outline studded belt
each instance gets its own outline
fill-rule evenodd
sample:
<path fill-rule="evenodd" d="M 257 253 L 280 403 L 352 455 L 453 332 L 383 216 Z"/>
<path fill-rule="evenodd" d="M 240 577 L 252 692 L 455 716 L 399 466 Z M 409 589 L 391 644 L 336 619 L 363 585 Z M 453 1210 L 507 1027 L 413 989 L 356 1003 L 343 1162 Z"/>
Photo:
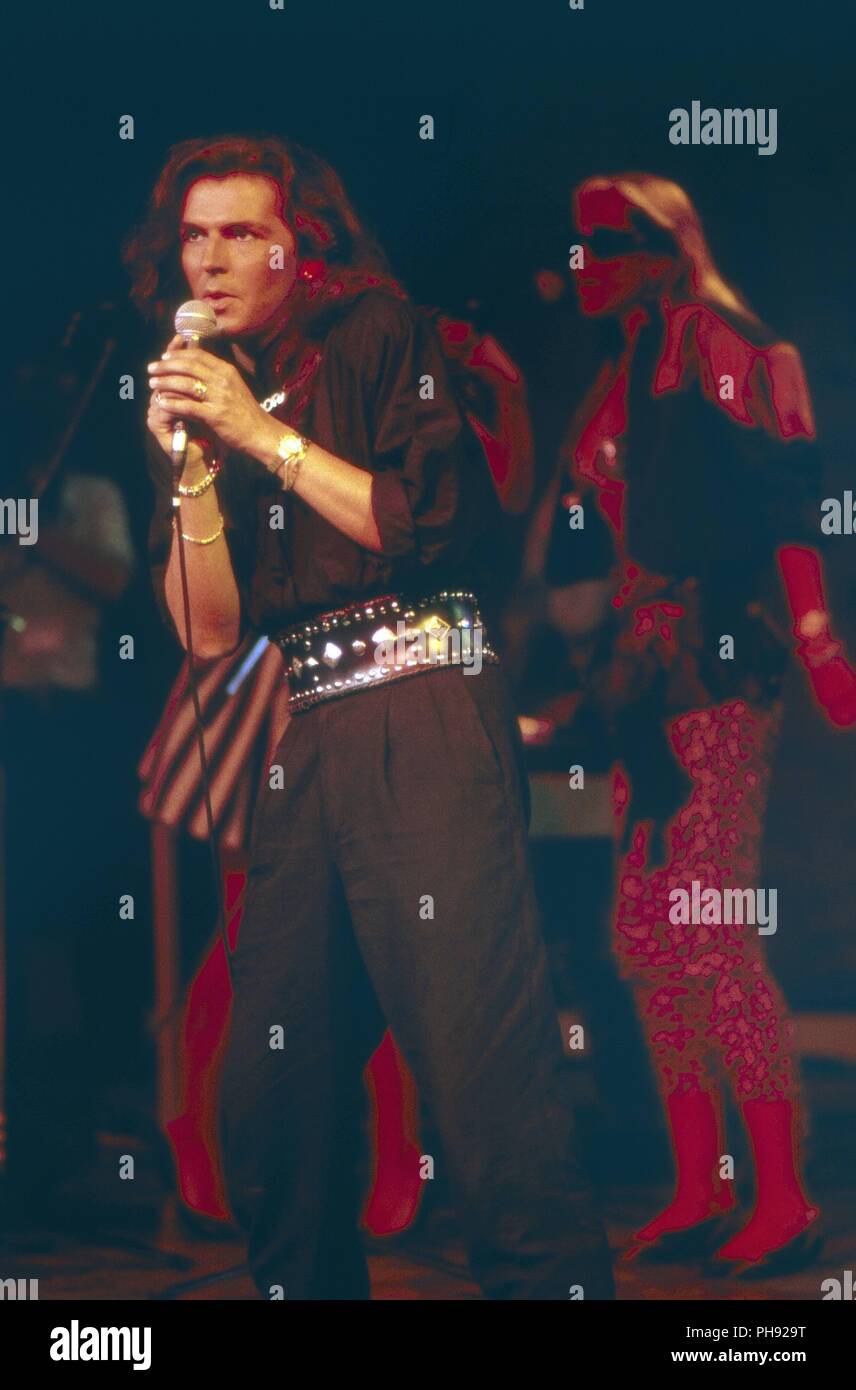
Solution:
<path fill-rule="evenodd" d="M 429 598 L 413 599 L 392 593 L 319 615 L 271 636 L 285 656 L 289 682 L 289 713 L 294 713 L 330 699 L 444 666 L 459 664 L 476 672 L 483 660 L 495 665 L 500 661 L 485 633 L 476 596 L 469 592 L 443 591 Z"/>

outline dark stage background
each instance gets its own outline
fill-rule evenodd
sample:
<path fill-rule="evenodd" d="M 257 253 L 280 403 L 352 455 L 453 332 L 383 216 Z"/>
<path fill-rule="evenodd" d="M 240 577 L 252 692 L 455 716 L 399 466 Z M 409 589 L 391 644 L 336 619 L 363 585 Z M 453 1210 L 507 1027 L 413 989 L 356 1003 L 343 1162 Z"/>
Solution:
<path fill-rule="evenodd" d="M 32 15 L 8 11 L 2 25 L 8 62 L 2 169 L 8 195 L 3 306 L 12 366 L 54 353 L 73 312 L 84 311 L 73 351 L 90 362 L 107 331 L 118 337 L 118 349 L 69 458 L 116 479 L 130 508 L 139 572 L 103 633 L 104 677 L 116 719 L 110 834 L 91 846 L 104 871 L 99 987 L 119 1069 L 151 1062 L 139 1024 L 151 990 L 147 828 L 136 814 L 136 760 L 159 715 L 180 651 L 156 617 L 143 557 L 151 497 L 142 451 L 148 353 L 156 346 L 130 310 L 119 251 L 172 142 L 195 135 L 260 128 L 289 133 L 330 158 L 416 301 L 463 313 L 495 333 L 529 373 L 534 395 L 571 412 L 604 350 L 600 328 L 576 316 L 571 289 L 557 306 L 544 306 L 532 291 L 533 272 L 545 266 L 566 274 L 571 186 L 590 173 L 642 168 L 677 180 L 695 200 L 721 271 L 805 358 L 828 468 L 825 496 L 838 495 L 856 479 L 852 438 L 853 83 L 845 11 L 792 4 L 634 4 L 589 0 L 581 12 L 558 0 L 523 4 L 290 4 L 280 13 L 261 0 L 215 5 L 178 0 L 172 5 L 42 6 Z M 794 1009 L 852 1008 L 856 978 L 853 788 L 856 778 L 856 737 L 835 733 L 816 714 L 795 668 L 773 794 L 763 882 L 779 888 L 779 931 L 766 945 Z M 750 147 L 672 147 L 668 140 L 668 111 L 697 99 L 705 105 L 778 108 L 778 151 L 763 157 Z M 837 624 L 856 653 L 853 583 L 856 537 L 818 538 L 828 559 Z M 195 912 L 188 912 L 187 969 L 210 933 L 213 914 L 203 846 L 189 850 Z M 33 786 L 10 811 L 36 825 L 43 787 Z M 136 923 L 117 923 L 111 905 L 122 892 L 135 893 Z M 117 660 L 117 633 L 135 634 L 136 660 Z M 118 400 L 118 376 L 135 373 L 138 401 Z M 435 119 L 435 141 L 418 139 L 418 118 L 429 112 Z M 62 767 L 62 730 L 46 727 L 45 740 L 55 740 L 58 776 Z M 134 116 L 135 139 L 119 140 L 121 116 Z M 553 460 L 541 457 L 541 480 Z"/>

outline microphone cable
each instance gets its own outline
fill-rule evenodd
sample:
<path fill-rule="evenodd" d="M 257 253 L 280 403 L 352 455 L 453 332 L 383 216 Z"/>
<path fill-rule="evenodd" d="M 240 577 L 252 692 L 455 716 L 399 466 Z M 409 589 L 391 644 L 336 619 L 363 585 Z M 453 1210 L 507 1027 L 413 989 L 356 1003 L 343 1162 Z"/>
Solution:
<path fill-rule="evenodd" d="M 192 634 L 192 627 L 184 539 L 179 506 L 175 506 L 174 515 L 177 522 L 174 529 L 177 538 L 188 666 L 188 675 L 197 734 L 211 862 L 215 881 L 219 933 L 223 942 L 226 965 L 230 986 L 234 990 L 230 945 L 228 937 L 221 862 L 215 832 L 211 796 L 209 770 L 204 737 L 204 726 L 199 699 Z M 171 459 L 173 470 L 173 496 L 178 497 L 178 487 L 187 451 L 187 434 L 182 422 L 176 421 L 172 442 Z M 175 1005 L 160 1022 L 165 1023 L 175 1010 Z"/>
<path fill-rule="evenodd" d="M 208 837 L 216 892 L 218 928 L 223 944 L 226 967 L 230 985 L 234 993 L 234 981 L 227 927 L 221 862 L 215 832 L 203 722 L 198 691 L 183 530 L 181 522 L 178 487 L 187 452 L 188 438 L 186 426 L 179 417 L 173 423 L 171 446 L 175 530 L 178 540 L 179 569 L 181 586 L 189 680 L 198 742 Z M 185 347 L 192 343 L 198 344 L 200 339 L 218 336 L 216 316 L 210 304 L 199 300 L 191 300 L 182 304 L 176 312 L 174 323 L 176 333 L 182 337 Z M 160 1027 L 171 1017 L 180 1005 L 176 1002 L 160 1021 Z"/>

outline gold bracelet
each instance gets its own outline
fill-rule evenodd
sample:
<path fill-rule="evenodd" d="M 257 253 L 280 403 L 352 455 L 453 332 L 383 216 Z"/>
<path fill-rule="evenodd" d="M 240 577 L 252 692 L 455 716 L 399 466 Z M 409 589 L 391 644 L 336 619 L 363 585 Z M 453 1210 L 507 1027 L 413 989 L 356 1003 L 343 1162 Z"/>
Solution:
<path fill-rule="evenodd" d="M 187 497 L 194 498 L 200 496 L 210 487 L 221 468 L 219 461 L 214 460 L 205 477 L 199 484 L 188 486 L 178 483 L 178 495 L 181 497 Z"/>
<path fill-rule="evenodd" d="M 201 545 L 206 545 L 211 543 L 217 539 L 224 531 L 224 520 L 222 514 L 219 515 L 220 524 L 219 529 L 213 534 L 206 538 L 196 538 L 181 532 L 182 538 L 186 541 Z M 175 527 L 177 518 L 173 515 L 173 523 Z"/>
<path fill-rule="evenodd" d="M 285 490 L 292 490 L 296 482 L 304 456 L 301 454 L 288 462 L 286 466 L 286 477 Z"/>
<path fill-rule="evenodd" d="M 282 436 L 277 451 L 280 461 L 276 471 L 280 476 L 286 491 L 292 489 L 297 478 L 300 466 L 308 447 L 308 441 L 296 432 Z M 280 471 L 285 463 L 285 475 Z"/>

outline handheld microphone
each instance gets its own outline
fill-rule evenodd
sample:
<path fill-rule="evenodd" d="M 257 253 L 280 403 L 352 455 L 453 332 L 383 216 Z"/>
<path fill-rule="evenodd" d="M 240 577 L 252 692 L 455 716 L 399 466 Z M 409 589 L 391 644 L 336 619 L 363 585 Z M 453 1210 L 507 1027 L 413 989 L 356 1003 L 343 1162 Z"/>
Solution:
<path fill-rule="evenodd" d="M 175 332 L 183 338 L 185 346 L 198 343 L 204 338 L 215 336 L 218 332 L 217 318 L 212 305 L 206 301 L 190 300 L 181 305 L 176 313 L 174 321 Z M 187 431 L 184 421 L 179 419 L 173 423 L 172 451 L 173 463 L 178 467 L 183 465 L 187 447 Z"/>

